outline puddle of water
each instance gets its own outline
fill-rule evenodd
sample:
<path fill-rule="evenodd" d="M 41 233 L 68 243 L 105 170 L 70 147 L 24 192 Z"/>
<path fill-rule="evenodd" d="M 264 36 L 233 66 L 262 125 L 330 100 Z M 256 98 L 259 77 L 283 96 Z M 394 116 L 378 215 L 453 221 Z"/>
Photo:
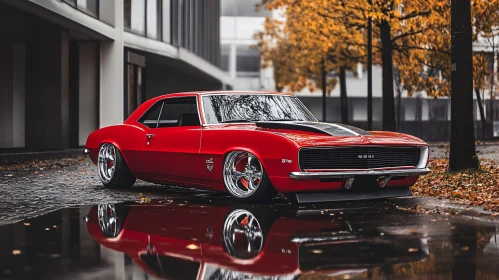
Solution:
<path fill-rule="evenodd" d="M 173 202 L 164 203 L 140 204 L 128 203 L 67 208 L 21 222 L 0 227 L 0 279 L 28 279 L 146 279 L 155 278 L 178 279 L 359 279 L 439 279 L 444 278 L 465 279 L 499 279 L 499 234 L 496 224 L 476 224 L 446 217 L 414 214 L 381 205 L 372 204 L 368 207 L 342 208 L 337 205 L 260 207 L 244 205 L 208 205 Z"/>

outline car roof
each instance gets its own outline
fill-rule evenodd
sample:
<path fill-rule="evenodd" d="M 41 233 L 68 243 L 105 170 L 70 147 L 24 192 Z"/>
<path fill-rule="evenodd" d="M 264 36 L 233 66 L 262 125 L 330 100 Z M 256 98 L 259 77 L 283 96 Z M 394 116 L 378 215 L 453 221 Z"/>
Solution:
<path fill-rule="evenodd" d="M 192 92 L 188 92 L 174 93 L 162 95 L 157 97 L 158 98 L 170 97 L 187 96 L 200 95 L 198 96 L 211 95 L 240 95 L 249 94 L 254 95 L 258 94 L 267 95 L 273 94 L 271 95 L 280 95 L 291 96 L 294 94 L 277 92 L 261 91 L 194 91 Z"/>

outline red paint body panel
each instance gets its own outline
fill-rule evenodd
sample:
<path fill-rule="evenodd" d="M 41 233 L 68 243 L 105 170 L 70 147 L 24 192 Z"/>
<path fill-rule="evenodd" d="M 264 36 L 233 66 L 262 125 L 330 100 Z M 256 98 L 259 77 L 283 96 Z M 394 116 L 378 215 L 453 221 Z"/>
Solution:
<path fill-rule="evenodd" d="M 88 215 L 87 229 L 90 235 L 103 246 L 130 256 L 139 266 L 150 274 L 156 275 L 139 257 L 140 253 L 145 253 L 149 242 L 153 245 L 153 253 L 199 262 L 203 265 L 207 264 L 226 269 L 258 275 L 284 275 L 301 273 L 298 264 L 298 244 L 290 240 L 290 233 L 299 234 L 318 232 L 324 229 L 330 229 L 341 230 L 341 223 L 332 223 L 329 219 L 323 220 L 303 220 L 281 217 L 272 223 L 270 230 L 266 236 L 262 250 L 256 257 L 246 260 L 229 255 L 223 244 L 223 230 L 226 217 L 231 211 L 231 207 L 206 207 L 204 212 L 202 207 L 190 205 L 162 205 L 158 207 L 133 207 L 128 214 L 122 231 L 116 238 L 107 238 L 102 233 L 97 218 L 97 210 L 94 206 Z M 212 231 L 212 237 L 206 235 L 207 231 Z M 281 251 L 284 249 L 288 250 L 286 254 Z"/>
<path fill-rule="evenodd" d="M 255 250 L 254 256 L 242 258 L 230 253 L 227 247 L 227 236 L 233 236 L 234 232 L 227 226 L 227 221 L 233 213 L 242 210 L 228 205 L 207 205 L 173 203 L 153 205 L 132 205 L 126 215 L 118 217 L 125 220 L 120 233 L 115 237 L 105 237 L 100 228 L 96 205 L 88 212 L 87 231 L 101 245 L 129 256 L 144 270 L 152 275 L 159 276 L 139 256 L 146 253 L 146 248 L 150 248 L 149 253 L 181 259 L 199 263 L 198 279 L 207 279 L 202 268 L 209 266 L 214 269 L 223 269 L 252 276 L 272 276 L 305 274 L 318 272 L 329 273 L 356 268 L 349 263 L 342 267 L 343 256 L 327 255 L 329 261 L 337 265 L 330 268 L 303 269 L 300 265 L 300 244 L 315 244 L 330 249 L 345 243 L 362 244 L 372 236 L 375 244 L 385 244 L 387 250 L 391 249 L 388 243 L 393 242 L 397 248 L 407 246 L 405 250 L 400 249 L 398 255 L 415 248 L 420 252 L 426 241 L 421 242 L 420 236 L 413 234 L 399 237 L 391 236 L 380 237 L 377 227 L 371 228 L 361 219 L 350 223 L 348 218 L 371 213 L 372 209 L 367 209 L 357 212 L 353 210 L 349 215 L 348 210 L 344 213 L 331 209 L 331 213 L 301 216 L 297 213 L 276 213 L 268 208 L 247 209 L 259 223 L 263 241 L 262 246 Z M 294 238 L 309 238 L 314 236 L 325 237 L 337 236 L 337 240 L 298 241 Z M 382 230 L 387 230 L 393 225 L 379 214 L 374 216 L 382 226 Z M 373 251 L 370 262 L 377 263 L 376 256 L 383 255 L 384 251 Z M 421 255 L 409 253 L 407 261 L 420 260 Z M 373 264 L 365 263 L 359 260 L 358 268 L 372 268 Z M 393 262 L 404 256 L 395 255 L 388 261 Z M 361 232 L 357 231 L 357 227 L 365 229 Z M 407 243 L 409 239 L 416 242 Z M 395 229 L 400 227 L 396 222 Z M 224 236 L 224 230 L 229 234 Z"/>
<path fill-rule="evenodd" d="M 102 128 L 89 135 L 86 146 L 89 150 L 92 161 L 96 164 L 99 146 L 105 143 L 113 143 L 121 152 L 132 173 L 138 178 L 150 182 L 191 186 L 226 192 L 222 176 L 224 156 L 229 152 L 235 150 L 243 150 L 251 152 L 259 158 L 273 185 L 280 192 L 321 191 L 342 189 L 341 182 L 321 182 L 317 180 L 297 180 L 289 177 L 290 172 L 300 171 L 298 164 L 298 152 L 301 147 L 331 146 L 335 147 L 358 146 L 428 146 L 425 142 L 413 136 L 391 132 L 373 132 L 366 136 L 331 136 L 313 132 L 284 129 L 270 129 L 258 127 L 254 124 L 228 124 L 206 125 L 201 109 L 200 118 L 203 126 L 156 128 L 148 128 L 137 121 L 152 105 L 161 100 L 175 97 L 196 96 L 198 100 L 198 109 L 201 108 L 200 98 L 206 93 L 182 93 L 160 96 L 147 101 L 137 108 L 123 124 Z M 387 187 L 409 186 L 414 185 L 418 176 L 389 181 Z M 207 169 L 207 161 L 213 161 L 213 167 L 211 171 Z M 149 141 L 145 134 L 155 134 Z M 291 160 L 291 163 L 283 163 L 283 159 Z M 230 94 L 246 94 L 243 92 Z"/>

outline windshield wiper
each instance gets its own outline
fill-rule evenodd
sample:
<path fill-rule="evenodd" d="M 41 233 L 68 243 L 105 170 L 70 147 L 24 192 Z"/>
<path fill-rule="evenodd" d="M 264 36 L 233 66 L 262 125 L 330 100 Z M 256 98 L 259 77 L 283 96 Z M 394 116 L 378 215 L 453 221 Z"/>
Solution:
<path fill-rule="evenodd" d="M 248 122 L 255 122 L 255 120 L 239 119 L 235 119 L 233 120 L 227 120 L 219 122 L 221 123 L 233 123 Z"/>
<path fill-rule="evenodd" d="M 267 121 L 294 121 L 296 120 L 288 119 L 272 119 L 270 120 Z"/>

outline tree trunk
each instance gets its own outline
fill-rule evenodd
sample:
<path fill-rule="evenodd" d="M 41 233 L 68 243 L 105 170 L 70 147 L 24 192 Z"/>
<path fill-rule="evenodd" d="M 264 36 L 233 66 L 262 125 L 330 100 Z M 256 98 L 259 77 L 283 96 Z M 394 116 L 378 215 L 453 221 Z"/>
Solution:
<path fill-rule="evenodd" d="M 383 118 L 382 129 L 386 131 L 396 131 L 395 112 L 394 90 L 393 79 L 393 64 L 392 51 L 393 47 L 391 39 L 391 27 L 387 21 L 383 21 L 380 26 L 380 34 L 382 45 L 382 89 L 383 105 L 382 109 L 383 113 Z"/>
<path fill-rule="evenodd" d="M 368 85 L 367 98 L 367 112 L 368 130 L 372 130 L 373 115 L 372 96 L 372 83 L 373 85 L 372 76 L 372 24 L 372 20 L 370 17 L 368 20 L 367 51 L 367 81 Z M 369 0 L 369 4 L 372 4 L 370 0 Z"/>
<path fill-rule="evenodd" d="M 321 73 L 322 91 L 322 118 L 323 122 L 326 122 L 326 98 L 327 92 L 326 77 L 326 73 L 324 63 L 323 61 L 323 65 L 321 69 Z"/>
<path fill-rule="evenodd" d="M 475 88 L 476 98 L 477 96 L 477 101 L 480 113 L 482 128 L 482 140 L 485 140 L 485 133 L 486 123 L 486 119 L 483 106 L 482 100 L 479 89 L 477 88 Z"/>
<path fill-rule="evenodd" d="M 398 92 L 397 103 L 397 131 L 400 131 L 401 121 L 401 113 L 402 115 L 401 108 L 402 110 L 401 103 L 401 92 L 402 91 Z"/>
<path fill-rule="evenodd" d="M 394 74 L 395 79 L 395 83 L 397 95 L 397 111 L 396 109 L 397 115 L 397 123 L 396 121 L 397 127 L 397 131 L 400 131 L 401 121 L 401 99 L 402 91 L 403 91 L 400 79 L 400 71 L 397 71 L 399 70 L 395 68 L 394 70 L 395 72 L 395 76 Z"/>
<path fill-rule="evenodd" d="M 467 169 L 475 169 L 479 167 L 479 162 L 476 156 L 474 137 L 473 98 L 473 78 L 471 13 L 470 0 L 451 0 L 451 63 L 451 132 L 450 143 L 449 164 L 450 170 L 457 171 Z"/>
<path fill-rule="evenodd" d="M 493 101 L 494 86 L 495 80 L 495 74 L 494 76 L 495 69 L 499 69 L 499 67 L 495 64 L 497 63 L 493 63 L 492 72 L 490 76 L 491 76 L 490 96 L 490 120 L 492 124 L 494 119 L 493 116 L 493 110 L 494 112 Z M 493 37 L 492 52 L 493 61 L 495 62 L 499 56 L 496 57 L 495 44 L 495 37 Z"/>
<path fill-rule="evenodd" d="M 346 76 L 346 72 L 344 68 L 340 68 L 339 79 L 340 77 L 340 97 L 341 115 L 341 119 L 342 123 L 347 124 L 349 124 L 349 120 L 348 103 L 347 95 Z"/>

